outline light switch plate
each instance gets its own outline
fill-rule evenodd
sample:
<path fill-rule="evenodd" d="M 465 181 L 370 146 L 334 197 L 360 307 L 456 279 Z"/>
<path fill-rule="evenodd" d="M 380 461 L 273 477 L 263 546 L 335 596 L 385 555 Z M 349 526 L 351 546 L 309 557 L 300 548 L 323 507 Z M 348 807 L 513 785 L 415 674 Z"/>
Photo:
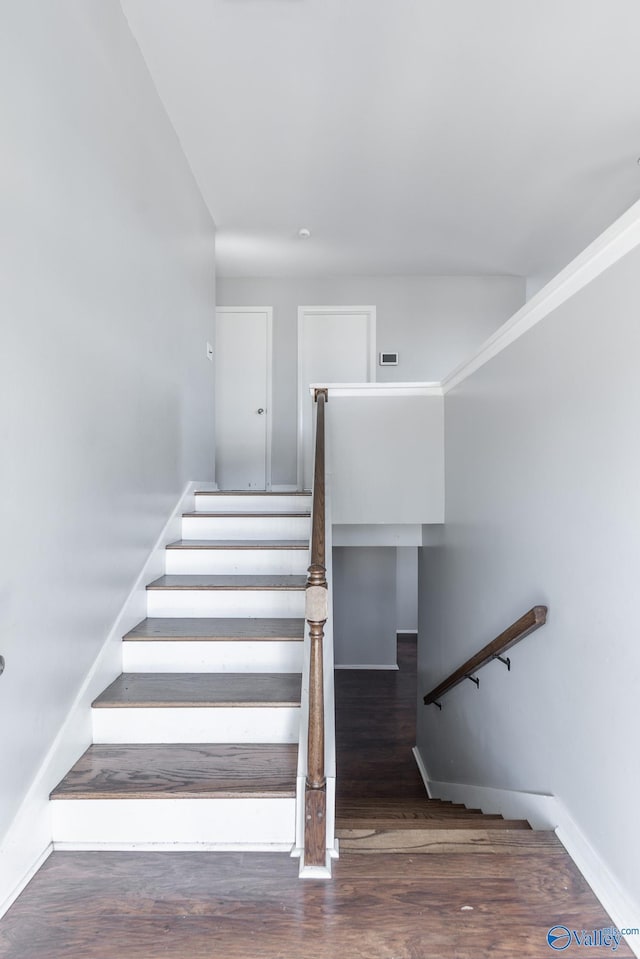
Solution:
<path fill-rule="evenodd" d="M 209 361 L 213 361 L 213 349 L 212 345 L 208 342 L 206 344 L 206 354 Z"/>

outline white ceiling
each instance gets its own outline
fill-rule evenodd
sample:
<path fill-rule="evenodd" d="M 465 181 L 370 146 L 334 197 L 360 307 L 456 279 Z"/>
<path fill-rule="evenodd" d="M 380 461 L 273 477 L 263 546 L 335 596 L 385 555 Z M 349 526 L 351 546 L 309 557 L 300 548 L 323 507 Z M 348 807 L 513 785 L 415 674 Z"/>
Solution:
<path fill-rule="evenodd" d="M 122 5 L 219 230 L 219 270 L 224 275 L 472 273 L 546 275 L 562 266 L 640 196 L 640 4 L 635 0 L 122 0 Z M 308 227 L 314 236 L 304 242 L 296 237 L 299 227 Z"/>

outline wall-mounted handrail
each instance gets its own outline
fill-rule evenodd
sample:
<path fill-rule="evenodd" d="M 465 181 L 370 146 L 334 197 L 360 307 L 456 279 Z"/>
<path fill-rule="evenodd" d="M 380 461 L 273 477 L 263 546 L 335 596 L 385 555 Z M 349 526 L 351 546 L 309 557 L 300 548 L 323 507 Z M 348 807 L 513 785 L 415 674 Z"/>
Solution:
<path fill-rule="evenodd" d="M 326 866 L 326 785 L 325 764 L 323 651 L 324 629 L 328 615 L 328 587 L 326 575 L 325 504 L 325 404 L 327 400 L 327 389 L 316 389 L 315 397 L 317 411 L 313 495 L 311 550 L 311 563 L 308 569 L 305 616 L 309 627 L 310 644 L 309 691 L 309 713 L 307 743 L 307 770 L 305 789 L 304 861 L 305 866 Z"/>
<path fill-rule="evenodd" d="M 424 705 L 434 704 L 439 705 L 438 700 L 448 691 L 474 674 L 481 668 L 496 659 L 500 659 L 503 653 L 541 626 L 545 624 L 548 610 L 546 606 L 535 606 L 526 613 L 488 644 L 424 696 Z M 501 660 L 511 667 L 509 660 Z"/>

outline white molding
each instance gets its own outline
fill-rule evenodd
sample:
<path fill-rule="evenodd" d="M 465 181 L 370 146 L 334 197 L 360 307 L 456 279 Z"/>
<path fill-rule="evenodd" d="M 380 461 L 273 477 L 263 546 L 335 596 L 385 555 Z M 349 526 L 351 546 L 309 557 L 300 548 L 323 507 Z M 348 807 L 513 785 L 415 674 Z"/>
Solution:
<path fill-rule="evenodd" d="M 272 491 L 271 477 L 272 473 L 272 447 L 273 425 L 272 411 L 273 403 L 273 306 L 222 306 L 216 307 L 216 319 L 219 313 L 266 313 L 267 352 L 266 363 L 266 426 L 265 449 L 265 491 Z"/>
<path fill-rule="evenodd" d="M 2 918 L 36 874 L 54 850 L 53 843 L 50 842 L 43 851 L 40 851 L 32 862 L 22 874 L 20 878 L 3 900 L 0 900 L 0 919 Z M 15 864 L 18 869 L 22 868 L 23 863 L 19 862 Z M 24 847 L 19 851 L 24 852 Z M 2 889 L 0 889 L 0 894 L 2 893 Z"/>
<path fill-rule="evenodd" d="M 398 670 L 399 666 L 396 664 L 335 664 L 335 669 L 340 670 Z"/>
<path fill-rule="evenodd" d="M 319 383 L 310 385 L 310 393 L 313 395 L 315 389 L 322 388 L 328 389 L 330 397 L 366 398 L 380 396 L 396 396 L 400 397 L 413 396 L 443 396 L 442 384 L 438 382 L 417 382 L 413 383 L 389 382 L 377 382 L 375 383 Z"/>
<path fill-rule="evenodd" d="M 304 481 L 303 443 L 304 425 L 303 407 L 304 389 L 301 380 L 301 372 L 304 352 L 303 347 L 303 328 L 305 316 L 321 314 L 351 314 L 364 313 L 369 315 L 368 330 L 368 382 L 375 382 L 377 370 L 377 354 L 376 347 L 377 325 L 376 305 L 358 306 L 330 306 L 298 306 L 297 335 L 297 420 L 298 424 L 297 433 L 297 489 L 302 490 Z"/>
<path fill-rule="evenodd" d="M 0 916 L 8 908 L 51 851 L 52 831 L 49 793 L 92 743 L 91 703 L 122 671 L 122 636 L 146 616 L 146 583 L 164 573 L 164 552 L 167 543 L 180 538 L 180 520 L 182 512 L 191 506 L 195 490 L 209 484 L 189 482 L 185 487 L 154 545 L 65 718 L 0 846 Z"/>
<path fill-rule="evenodd" d="M 423 761 L 419 750 L 417 746 L 412 747 L 412 753 L 417 765 L 419 773 L 423 781 L 428 798 L 430 799 L 434 798 L 431 793 L 429 783 L 428 773 L 425 765 Z"/>
<path fill-rule="evenodd" d="M 271 484 L 271 492 L 278 493 L 297 492 L 298 488 L 297 484 Z"/>
<path fill-rule="evenodd" d="M 396 631 L 396 635 L 413 635 L 417 636 L 418 632 L 417 626 L 414 627 L 397 629 Z"/>
<path fill-rule="evenodd" d="M 471 356 L 444 378 L 442 387 L 445 394 L 476 371 L 535 325 L 541 321 L 629 252 L 640 244 L 640 202 L 639 200 L 562 270 L 504 324 Z"/>
<path fill-rule="evenodd" d="M 556 829 L 556 833 L 569 855 L 618 929 L 638 926 L 638 916 L 640 916 L 640 904 L 635 902 L 621 886 L 606 864 L 590 844 L 565 808 L 560 804 L 564 814 L 561 822 Z M 635 956 L 640 956 L 640 944 L 639 937 L 630 937 L 625 940 Z"/>

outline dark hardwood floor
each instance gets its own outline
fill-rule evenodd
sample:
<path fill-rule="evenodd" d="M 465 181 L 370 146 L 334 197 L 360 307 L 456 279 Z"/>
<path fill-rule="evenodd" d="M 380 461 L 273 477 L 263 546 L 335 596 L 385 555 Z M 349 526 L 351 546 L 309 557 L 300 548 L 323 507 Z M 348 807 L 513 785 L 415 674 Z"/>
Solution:
<path fill-rule="evenodd" d="M 569 857 L 559 845 L 503 856 L 485 852 L 473 853 L 343 855 L 334 865 L 333 880 L 299 881 L 296 861 L 283 854 L 215 853 L 54 852 L 0 923 L 0 956 L 4 959 L 299 959 L 533 959 L 554 955 L 547 943 L 547 932 L 555 923 L 586 931 L 612 925 L 609 919 Z M 412 756 L 416 692 L 411 643 L 401 642 L 399 673 L 340 671 L 337 677 L 338 754 L 340 778 L 338 807 L 351 814 L 369 801 L 362 790 L 373 790 L 385 815 L 409 815 L 426 799 Z M 610 948 L 588 948 L 589 957 L 633 955 L 623 943 L 614 954 Z M 398 792 L 405 798 L 404 813 L 398 811 Z M 452 817 L 464 811 L 451 807 Z"/>
<path fill-rule="evenodd" d="M 375 797 L 382 799 L 425 800 L 427 796 L 412 753 L 415 742 L 417 689 L 416 684 L 416 638 L 402 638 L 398 640 L 398 671 L 376 670 L 336 670 L 336 725 L 338 773 L 337 786 L 337 807 L 339 813 L 342 803 L 352 799 Z"/>

